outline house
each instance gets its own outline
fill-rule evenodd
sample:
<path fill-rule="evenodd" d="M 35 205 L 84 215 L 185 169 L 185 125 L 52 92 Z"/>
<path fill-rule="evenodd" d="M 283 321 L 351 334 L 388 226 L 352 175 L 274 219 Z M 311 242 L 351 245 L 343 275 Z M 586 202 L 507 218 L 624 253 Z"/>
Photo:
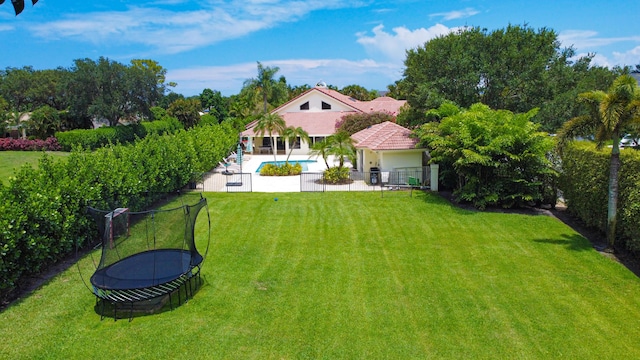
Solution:
<path fill-rule="evenodd" d="M 382 171 L 395 171 L 409 168 L 416 169 L 427 165 L 428 159 L 424 149 L 416 148 L 419 139 L 410 136 L 412 131 L 392 122 L 387 121 L 385 122 L 371 126 L 356 133 L 351 136 L 356 143 L 357 159 L 357 168 L 362 171 L 371 171 L 371 168 L 376 168 Z"/>
<path fill-rule="evenodd" d="M 357 162 L 356 168 L 365 174 L 369 174 L 369 182 L 375 185 L 379 181 L 390 186 L 399 185 L 424 185 L 428 183 L 432 191 L 438 191 L 438 164 L 428 165 L 430 158 L 428 152 L 423 148 L 418 147 L 418 139 L 411 136 L 411 130 L 391 122 L 387 121 L 380 124 L 373 125 L 354 134 L 350 137 L 356 142 Z M 380 179 L 376 178 L 379 173 Z"/>
<path fill-rule="evenodd" d="M 360 101 L 319 84 L 272 111 L 283 118 L 287 126 L 300 127 L 308 133 L 311 143 L 297 141 L 290 144 L 283 141 L 276 133 L 272 135 L 276 137 L 277 153 L 285 154 L 292 150 L 292 154 L 302 155 L 308 154 L 311 146 L 316 143 L 335 133 L 337 123 L 344 116 L 349 114 L 379 112 L 386 112 L 395 116 L 406 102 L 388 97 L 380 97 L 370 101 Z M 260 136 L 254 131 L 257 121 L 249 124 L 246 130 L 241 134 L 246 151 L 254 154 L 271 153 L 270 140 L 267 134 Z"/>

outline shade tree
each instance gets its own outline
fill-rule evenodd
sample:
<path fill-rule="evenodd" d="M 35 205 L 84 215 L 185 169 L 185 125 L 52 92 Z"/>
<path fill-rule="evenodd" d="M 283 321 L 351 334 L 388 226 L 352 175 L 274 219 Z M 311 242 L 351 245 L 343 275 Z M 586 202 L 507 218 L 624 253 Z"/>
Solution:
<path fill-rule="evenodd" d="M 541 124 L 548 131 L 552 131 L 579 111 L 579 107 L 569 101 L 572 92 L 590 77 L 601 77 L 599 86 L 608 86 L 615 76 L 606 77 L 606 68 L 590 67 L 593 54 L 577 58 L 574 48 L 561 48 L 557 33 L 549 28 L 533 29 L 527 25 L 510 25 L 506 28 L 490 31 L 479 27 L 467 28 L 438 37 L 417 48 L 407 51 L 403 78 L 391 87 L 397 95 L 405 96 L 411 107 L 409 112 L 398 120 L 404 126 L 413 126 L 426 122 L 425 111 L 438 107 L 445 99 L 465 108 L 475 103 L 483 103 L 494 109 L 504 109 L 518 113 L 526 112 L 537 107 L 541 109 L 533 120 Z M 628 71 L 622 69 L 610 71 Z"/>

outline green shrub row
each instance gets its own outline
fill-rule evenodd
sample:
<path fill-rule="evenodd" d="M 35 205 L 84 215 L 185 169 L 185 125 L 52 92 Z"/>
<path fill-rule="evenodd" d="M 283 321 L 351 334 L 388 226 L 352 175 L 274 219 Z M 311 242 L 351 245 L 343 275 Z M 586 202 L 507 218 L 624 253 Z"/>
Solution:
<path fill-rule="evenodd" d="M 62 132 L 56 132 L 55 136 L 57 139 L 63 151 L 71 151 L 72 148 L 78 146 L 84 149 L 96 149 L 111 144 L 126 144 L 153 134 L 171 134 L 183 128 L 182 124 L 176 119 L 167 117 L 166 119 L 149 122 L 142 122 L 138 124 L 132 124 L 124 126 L 107 127 L 103 127 L 95 129 L 79 129 Z"/>
<path fill-rule="evenodd" d="M 607 219 L 608 188 L 610 157 L 610 147 L 598 151 L 592 143 L 579 142 L 571 145 L 565 150 L 562 156 L 562 172 L 560 184 L 569 211 L 583 221 L 588 226 L 606 233 Z M 632 150 L 623 150 L 620 157 L 621 162 L 618 203 L 617 244 L 623 245 L 628 249 L 636 252 L 640 251 L 640 195 L 640 152 Z"/>
<path fill-rule="evenodd" d="M 48 265 L 71 253 L 77 244 L 85 244 L 95 232 L 93 221 L 87 217 L 86 208 L 87 204 L 102 205 L 117 202 L 125 206 L 136 208 L 147 199 L 146 192 L 157 193 L 172 192 L 182 188 L 197 174 L 213 169 L 218 162 L 237 141 L 237 131 L 227 124 L 201 127 L 162 136 L 154 134 L 130 145 L 111 145 L 91 152 L 77 147 L 65 161 L 53 161 L 51 157 L 44 154 L 37 169 L 25 164 L 7 186 L 0 186 L 0 298 L 6 297 L 21 276 L 36 273 Z"/>

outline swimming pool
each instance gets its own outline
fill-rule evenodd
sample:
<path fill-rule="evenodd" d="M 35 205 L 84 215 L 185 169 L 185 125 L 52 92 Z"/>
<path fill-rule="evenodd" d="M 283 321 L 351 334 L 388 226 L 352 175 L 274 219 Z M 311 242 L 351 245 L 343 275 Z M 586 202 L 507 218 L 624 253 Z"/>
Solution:
<path fill-rule="evenodd" d="M 314 160 L 292 160 L 288 162 L 293 165 L 297 163 L 299 163 L 302 167 L 302 171 L 308 171 L 308 164 L 311 163 L 315 163 L 318 161 Z M 259 173 L 262 168 L 267 164 L 275 164 L 279 166 L 285 164 L 285 161 L 265 161 L 267 162 L 262 162 L 258 168 L 257 168 L 256 172 Z"/>

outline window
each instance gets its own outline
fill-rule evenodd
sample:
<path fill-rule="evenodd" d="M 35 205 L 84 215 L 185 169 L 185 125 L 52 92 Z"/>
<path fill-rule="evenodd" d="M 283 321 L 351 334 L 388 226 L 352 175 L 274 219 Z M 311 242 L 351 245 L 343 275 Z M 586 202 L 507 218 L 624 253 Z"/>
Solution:
<path fill-rule="evenodd" d="M 305 102 L 304 104 L 300 105 L 300 110 L 309 110 L 309 102 Z"/>
<path fill-rule="evenodd" d="M 329 110 L 331 109 L 331 105 L 323 101 L 322 102 L 322 110 Z"/>

